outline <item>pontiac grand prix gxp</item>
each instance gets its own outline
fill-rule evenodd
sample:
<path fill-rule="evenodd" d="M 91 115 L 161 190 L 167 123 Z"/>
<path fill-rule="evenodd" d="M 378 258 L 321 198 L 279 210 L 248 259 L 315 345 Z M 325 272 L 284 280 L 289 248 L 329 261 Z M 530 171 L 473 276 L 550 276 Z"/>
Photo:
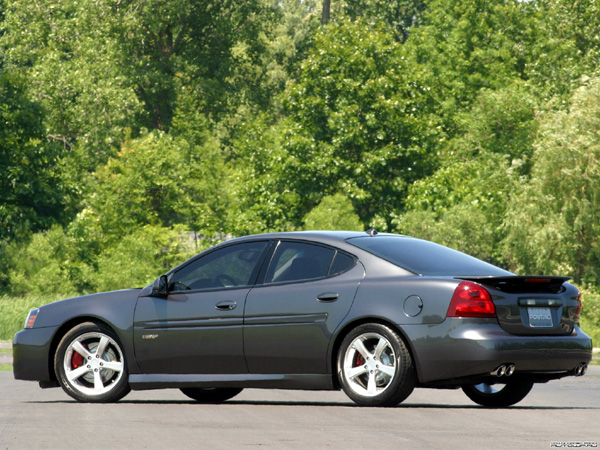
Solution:
<path fill-rule="evenodd" d="M 198 402 L 220 402 L 232 398 L 244 388 L 327 390 L 342 389 L 356 404 L 368 406 L 393 406 L 405 400 L 415 388 L 461 388 L 470 399 L 483 406 L 506 407 L 523 400 L 535 383 L 584 374 L 592 354 L 592 340 L 579 328 L 580 292 L 563 276 L 518 276 L 460 252 L 427 241 L 369 230 L 365 232 L 302 232 L 256 235 L 226 241 L 184 262 L 144 288 L 96 294 L 63 300 L 30 311 L 24 329 L 14 337 L 14 377 L 21 380 L 37 380 L 42 388 L 61 386 L 68 395 L 82 402 L 114 402 L 133 390 L 176 388 Z"/>

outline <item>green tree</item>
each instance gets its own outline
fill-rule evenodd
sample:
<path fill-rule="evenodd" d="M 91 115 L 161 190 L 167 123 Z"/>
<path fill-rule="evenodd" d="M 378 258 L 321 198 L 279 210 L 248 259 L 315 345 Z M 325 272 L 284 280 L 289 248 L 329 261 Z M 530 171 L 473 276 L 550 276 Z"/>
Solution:
<path fill-rule="evenodd" d="M 364 228 L 354 210 L 352 203 L 345 195 L 340 193 L 333 195 L 324 197 L 321 202 L 306 215 L 304 219 L 304 230 L 360 230 Z"/>
<path fill-rule="evenodd" d="M 403 47 L 387 33 L 371 29 L 360 22 L 333 23 L 315 37 L 315 46 L 303 64 L 300 78 L 287 86 L 285 107 L 290 119 L 282 124 L 282 146 L 287 155 L 281 176 L 285 186 L 300 196 L 299 216 L 294 219 L 299 225 L 303 216 L 321 201 L 322 196 L 340 192 L 349 197 L 363 223 L 388 230 L 392 211 L 402 207 L 407 185 L 430 172 L 432 163 L 429 152 L 436 132 L 435 123 L 430 111 L 426 93 L 429 88 L 421 82 L 421 67 L 411 63 Z"/>
<path fill-rule="evenodd" d="M 31 96 L 40 101 L 47 110 L 46 121 L 49 136 L 75 152 L 73 160 L 78 167 L 90 171 L 116 153 L 129 130 L 134 137 L 142 134 L 144 129 L 169 131 L 180 93 L 191 91 L 202 101 L 199 106 L 206 115 L 220 117 L 234 111 L 240 103 L 264 101 L 266 95 L 261 89 L 260 56 L 264 49 L 263 29 L 273 20 L 271 10 L 264 0 L 234 1 L 205 1 L 183 0 L 148 2 L 129 0 L 115 2 L 89 0 L 56 2 L 49 0 L 30 2 L 6 0 L 5 34 L 0 38 L 0 45 L 5 51 L 9 68 L 20 73 L 31 87 Z"/>
<path fill-rule="evenodd" d="M 80 163 L 88 170 L 111 154 L 122 135 L 123 128 L 142 113 L 143 109 L 129 79 L 118 64 L 117 57 L 120 42 L 116 35 L 108 31 L 116 20 L 114 6 L 104 2 L 54 2 L 42 0 L 34 2 L 6 1 L 6 18 L 0 44 L 6 55 L 7 67 L 12 73 L 17 74 L 29 85 L 31 97 L 42 104 L 45 110 L 44 124 L 47 128 L 47 137 L 61 143 L 68 150 L 78 150 L 76 143 L 85 144 L 85 153 L 79 156 Z"/>
<path fill-rule="evenodd" d="M 516 271 L 524 273 L 568 274 L 579 280 L 596 284 L 600 279 L 600 238 L 600 209 L 600 139 L 597 131 L 600 127 L 600 80 L 596 78 L 589 81 L 574 93 L 569 111 L 557 111 L 545 117 L 534 146 L 533 166 L 530 179 L 512 200 L 504 224 L 504 230 L 506 234 L 504 255 L 508 264 Z"/>
<path fill-rule="evenodd" d="M 179 224 L 185 225 L 189 231 L 196 231 L 209 235 L 227 228 L 226 224 L 229 189 L 223 177 L 228 174 L 217 142 L 209 138 L 201 147 L 180 137 L 176 138 L 162 132 L 154 132 L 145 136 L 126 142 L 119 153 L 96 172 L 88 193 L 84 199 L 85 208 L 79 216 L 82 221 L 96 223 L 96 232 L 113 242 L 137 228 L 145 225 L 160 226 L 169 228 Z"/>
<path fill-rule="evenodd" d="M 382 25 L 393 32 L 396 40 L 403 43 L 406 42 L 412 29 L 417 26 L 422 22 L 424 12 L 426 8 L 426 1 L 422 0 L 343 0 L 336 3 L 336 10 L 334 13 L 334 20 L 338 15 L 350 17 L 353 21 L 359 19 L 368 24 L 376 28 Z"/>
<path fill-rule="evenodd" d="M 294 221 L 300 200 L 300 195 L 290 188 L 282 174 L 285 170 L 288 155 L 282 144 L 284 126 L 280 123 L 274 123 L 270 113 L 261 113 L 243 125 L 232 144 L 235 149 L 235 159 L 231 162 L 233 184 L 233 190 L 231 210 L 236 212 L 231 217 L 232 232 L 237 235 L 251 234 L 269 231 L 292 231 L 300 225 Z"/>
<path fill-rule="evenodd" d="M 62 209 L 66 192 L 62 181 L 58 176 L 61 153 L 61 148 L 45 140 L 42 119 L 43 113 L 40 105 L 28 100 L 25 89 L 8 73 L 3 70 L 0 66 L 0 240 L 26 236 L 31 231 L 43 229 L 63 218 Z"/>
<path fill-rule="evenodd" d="M 121 240 L 103 251 L 97 258 L 97 270 L 93 278 L 94 290 L 101 291 L 139 287 L 147 286 L 157 277 L 184 261 L 198 251 L 196 243 L 185 239 L 187 235 L 182 227 L 165 228 L 165 227 L 147 225 L 133 230 Z"/>
<path fill-rule="evenodd" d="M 8 277 L 11 283 L 7 291 L 14 295 L 72 295 L 119 289 L 141 287 L 150 283 L 155 277 L 182 262 L 197 251 L 197 247 L 189 240 L 181 227 L 168 228 L 157 226 L 141 226 L 101 249 L 95 248 L 86 240 L 89 236 L 82 235 L 77 225 L 65 229 L 56 225 L 47 231 L 35 233 L 28 242 L 10 244 L 5 255 L 9 260 Z"/>
<path fill-rule="evenodd" d="M 596 1 L 560 0 L 543 0 L 530 3 L 535 5 L 539 12 L 538 30 L 528 48 L 531 55 L 525 67 L 526 77 L 539 91 L 545 99 L 558 98 L 550 105 L 554 108 L 563 106 L 563 101 L 567 103 L 573 91 L 578 88 L 581 77 L 596 73 L 600 62 L 600 4 Z"/>
<path fill-rule="evenodd" d="M 301 62 L 306 56 L 313 43 L 313 36 L 319 25 L 319 0 L 275 0 L 274 10 L 276 19 L 273 24 L 265 44 L 265 51 L 262 56 L 263 64 L 266 70 L 264 83 L 266 88 L 272 94 L 278 94 L 284 90 L 286 82 L 291 78 L 296 78 L 299 74 Z M 276 95 L 273 95 L 271 100 L 276 100 Z"/>
<path fill-rule="evenodd" d="M 539 25 L 542 16 L 536 2 L 520 2 L 516 0 L 435 0 L 429 3 L 423 19 L 423 25 L 415 29 L 407 43 L 414 52 L 416 60 L 427 68 L 432 88 L 431 94 L 437 104 L 437 111 L 442 116 L 445 129 L 452 138 L 456 130 L 455 116 L 459 113 L 469 108 L 481 89 L 497 90 L 513 84 L 514 80 L 527 78 L 528 65 L 533 61 L 532 46 L 541 37 Z"/>
<path fill-rule="evenodd" d="M 62 227 L 55 225 L 48 230 L 33 234 L 29 240 L 20 244 L 12 243 L 6 255 L 10 262 L 8 277 L 10 281 L 9 291 L 14 295 L 37 294 L 74 294 L 81 291 L 86 283 L 81 282 L 86 276 L 81 272 L 87 272 L 88 268 L 85 264 L 73 262 L 73 257 L 76 253 L 74 240 L 64 235 Z"/>
<path fill-rule="evenodd" d="M 502 247 L 500 243 L 503 237 L 501 225 L 512 194 L 529 170 L 534 141 L 538 127 L 535 99 L 520 82 L 508 88 L 496 90 L 482 89 L 469 111 L 462 112 L 456 120 L 459 127 L 455 137 L 447 141 L 440 147 L 441 167 L 429 177 L 417 181 L 410 186 L 407 201 L 407 211 L 399 215 L 395 222 L 398 231 L 432 240 L 497 263 L 501 261 Z"/>

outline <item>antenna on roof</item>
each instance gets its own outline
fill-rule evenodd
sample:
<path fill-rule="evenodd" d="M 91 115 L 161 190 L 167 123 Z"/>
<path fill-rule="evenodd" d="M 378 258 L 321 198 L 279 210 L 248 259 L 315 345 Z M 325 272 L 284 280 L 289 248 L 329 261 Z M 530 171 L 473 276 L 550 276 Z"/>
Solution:
<path fill-rule="evenodd" d="M 373 228 L 369 228 L 366 232 L 368 234 L 372 237 L 378 234 L 378 232 L 377 230 Z"/>

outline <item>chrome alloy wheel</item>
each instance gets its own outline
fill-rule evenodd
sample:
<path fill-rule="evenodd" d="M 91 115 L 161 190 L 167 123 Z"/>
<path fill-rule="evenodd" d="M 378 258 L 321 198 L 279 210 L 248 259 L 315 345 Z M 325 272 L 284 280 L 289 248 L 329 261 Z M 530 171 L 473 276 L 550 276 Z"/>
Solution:
<path fill-rule="evenodd" d="M 396 373 L 396 357 L 392 345 L 385 337 L 378 333 L 371 332 L 362 334 L 353 340 L 345 352 L 343 363 L 343 374 L 350 388 L 359 395 L 367 397 L 373 397 L 380 394 L 389 387 Z"/>
<path fill-rule="evenodd" d="M 114 339 L 101 332 L 89 332 L 76 337 L 68 346 L 64 355 L 63 362 L 64 374 L 74 390 L 91 397 L 98 396 L 108 393 L 118 384 L 124 373 L 124 359 L 121 349 Z"/>

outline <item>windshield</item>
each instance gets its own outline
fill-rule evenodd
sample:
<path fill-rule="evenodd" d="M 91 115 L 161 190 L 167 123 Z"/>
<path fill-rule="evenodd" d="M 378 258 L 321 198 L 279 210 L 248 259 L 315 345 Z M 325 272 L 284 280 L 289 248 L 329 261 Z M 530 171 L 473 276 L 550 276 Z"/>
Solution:
<path fill-rule="evenodd" d="M 503 276 L 512 275 L 511 273 L 495 266 L 463 253 L 432 242 L 403 236 L 381 236 L 369 237 L 348 238 L 347 242 L 377 256 L 416 274 L 431 276 Z"/>

